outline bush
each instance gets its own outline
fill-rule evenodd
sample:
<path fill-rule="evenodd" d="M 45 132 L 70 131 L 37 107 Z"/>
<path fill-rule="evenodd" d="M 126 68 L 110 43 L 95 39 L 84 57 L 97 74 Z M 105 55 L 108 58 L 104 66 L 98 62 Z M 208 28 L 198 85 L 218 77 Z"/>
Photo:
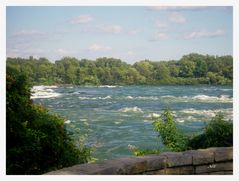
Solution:
<path fill-rule="evenodd" d="M 133 153 L 136 156 L 151 154 L 157 154 L 166 151 L 182 151 L 194 149 L 213 147 L 224 147 L 233 145 L 233 125 L 231 121 L 225 121 L 223 115 L 220 113 L 215 116 L 205 127 L 202 133 L 198 135 L 190 137 L 184 134 L 177 128 L 176 124 L 173 119 L 172 112 L 167 108 L 159 118 L 153 122 L 154 129 L 158 134 L 161 139 L 163 144 L 164 144 L 165 148 L 155 149 L 152 150 L 148 149 L 144 150 L 134 146 L 130 145 L 129 148 Z"/>
<path fill-rule="evenodd" d="M 231 121 L 225 121 L 224 116 L 220 113 L 215 116 L 205 127 L 202 134 L 197 135 L 190 138 L 184 134 L 176 127 L 176 123 L 173 121 L 173 117 L 170 111 L 167 108 L 161 116 L 161 118 L 153 122 L 154 128 L 159 134 L 161 138 L 163 143 L 169 150 L 174 151 L 182 151 L 191 149 L 195 149 L 212 147 L 216 147 L 233 146 L 233 125 Z"/>
<path fill-rule="evenodd" d="M 153 123 L 155 131 L 159 133 L 158 135 L 162 140 L 163 143 L 169 150 L 174 151 L 183 151 L 187 149 L 186 147 L 188 140 L 187 136 L 186 136 L 176 127 L 176 123 L 174 122 L 172 114 L 170 110 L 168 109 L 166 109 L 158 120 L 154 121 Z"/>
<path fill-rule="evenodd" d="M 34 105 L 30 99 L 30 86 L 28 83 L 26 76 L 12 69 L 7 69 L 6 84 L 7 91 L 6 100 L 7 117 L 6 124 L 7 141 L 6 150 L 6 174 L 41 174 L 48 171 L 72 165 L 78 163 L 84 163 L 90 160 L 90 149 L 84 146 L 85 147 L 78 148 L 68 134 L 64 125 L 64 119 L 56 115 L 49 114 L 47 109 L 39 105 Z"/>
<path fill-rule="evenodd" d="M 226 121 L 224 120 L 224 116 L 220 113 L 214 117 L 204 129 L 204 132 L 201 134 L 194 137 L 189 141 L 189 145 L 188 146 L 193 149 L 204 148 L 213 147 L 217 147 L 232 146 L 233 144 L 233 125 L 230 121 Z"/>

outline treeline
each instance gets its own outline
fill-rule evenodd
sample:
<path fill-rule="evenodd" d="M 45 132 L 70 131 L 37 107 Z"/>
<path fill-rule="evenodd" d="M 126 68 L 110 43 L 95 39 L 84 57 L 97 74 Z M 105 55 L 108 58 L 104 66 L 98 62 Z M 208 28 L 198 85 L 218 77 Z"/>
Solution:
<path fill-rule="evenodd" d="M 124 62 L 119 59 L 111 58 L 99 58 L 94 61 L 86 59 L 79 60 L 71 57 L 65 57 L 53 63 L 45 58 L 34 59 L 32 56 L 28 59 L 18 58 L 7 58 L 7 66 L 14 68 L 21 72 L 25 73 L 32 83 L 36 85 L 42 84 L 46 85 L 53 84 L 63 84 L 86 85 L 130 85 L 134 84 L 141 85 L 159 85 L 163 84 L 168 85 L 176 84 L 180 85 L 191 84 L 202 84 L 219 85 L 232 84 L 233 74 L 233 60 L 232 56 L 217 56 L 203 55 L 192 53 L 193 54 L 184 55 L 180 60 L 160 61 L 157 62 L 148 60 L 143 60 L 131 65 Z"/>

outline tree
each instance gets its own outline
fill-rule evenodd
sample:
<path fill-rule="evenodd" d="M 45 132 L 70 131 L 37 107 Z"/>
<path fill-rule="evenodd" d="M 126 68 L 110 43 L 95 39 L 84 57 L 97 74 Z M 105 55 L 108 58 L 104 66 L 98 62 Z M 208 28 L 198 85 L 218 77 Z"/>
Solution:
<path fill-rule="evenodd" d="M 180 85 L 203 84 L 207 83 L 221 85 L 228 84 L 232 84 L 233 74 L 233 60 L 232 56 L 220 56 L 222 57 L 215 56 L 203 55 L 192 53 L 191 54 L 185 55 L 178 61 L 173 60 L 169 61 L 161 61 L 155 62 L 147 60 L 137 62 L 133 65 L 130 65 L 124 62 L 119 59 L 102 57 L 95 60 L 82 59 L 80 60 L 70 57 L 65 57 L 52 63 L 45 58 L 35 59 L 7 58 L 7 67 L 13 67 L 26 74 L 29 78 L 31 82 L 37 85 L 42 84 L 48 85 L 51 84 L 75 84 L 80 85 L 91 84 L 95 85 L 104 84 L 113 84 L 130 85 L 134 84 L 136 85 L 141 84 L 162 85 L 160 84 L 171 85 L 178 84 Z"/>
<path fill-rule="evenodd" d="M 78 148 L 75 144 L 73 139 L 69 136 L 64 125 L 64 119 L 57 115 L 49 114 L 47 109 L 39 105 L 33 104 L 30 98 L 31 93 L 30 90 L 30 85 L 25 75 L 17 70 L 10 67 L 7 68 L 6 83 L 6 113 L 7 117 L 6 122 L 6 170 L 7 174 L 41 174 L 48 171 L 65 167 L 70 166 L 74 164 L 87 162 L 91 158 L 90 154 L 91 152 L 89 148 L 85 147 Z"/>
<path fill-rule="evenodd" d="M 205 77 L 208 71 L 208 68 L 206 63 L 205 60 L 200 60 L 200 59 L 196 61 L 196 67 L 195 65 L 194 73 L 195 77 Z"/>
<path fill-rule="evenodd" d="M 170 73 L 168 67 L 165 65 L 166 64 L 161 62 L 157 64 L 154 66 L 155 71 L 154 69 L 154 78 L 157 80 L 166 80 L 170 78 Z"/>
<path fill-rule="evenodd" d="M 136 70 L 143 76 L 146 78 L 146 82 L 148 83 L 152 82 L 153 74 L 154 67 L 153 66 L 148 60 L 143 61 L 137 62 L 133 65 Z"/>
<path fill-rule="evenodd" d="M 193 77 L 193 73 L 195 69 L 195 62 L 189 61 L 190 60 L 181 59 L 179 62 L 180 67 L 179 74 L 180 77 Z"/>

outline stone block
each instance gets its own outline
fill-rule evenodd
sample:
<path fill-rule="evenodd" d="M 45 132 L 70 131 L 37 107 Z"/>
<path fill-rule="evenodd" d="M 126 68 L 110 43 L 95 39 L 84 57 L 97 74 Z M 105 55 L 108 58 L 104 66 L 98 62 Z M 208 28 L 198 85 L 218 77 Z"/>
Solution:
<path fill-rule="evenodd" d="M 121 170 L 122 172 L 123 170 L 124 174 L 139 174 L 145 172 L 147 169 L 147 162 L 145 158 L 135 157 L 130 157 L 126 158 L 119 159 L 123 164 L 123 166 Z"/>
<path fill-rule="evenodd" d="M 205 173 L 197 174 L 200 175 L 233 175 L 233 172 L 231 171 L 222 171 L 218 172 Z"/>
<path fill-rule="evenodd" d="M 75 165 L 71 167 L 67 167 L 59 170 L 46 173 L 46 175 L 82 175 L 80 174 L 85 175 L 91 174 L 91 171 L 94 170 L 99 169 L 99 168 L 98 164 L 77 164 L 79 165 Z"/>
<path fill-rule="evenodd" d="M 189 153 L 184 153 L 182 152 L 178 153 L 174 152 L 173 154 L 173 152 L 169 153 L 171 152 L 163 154 L 164 155 L 167 157 L 167 162 L 166 166 L 169 167 L 175 167 L 179 166 L 192 165 L 192 155 Z"/>
<path fill-rule="evenodd" d="M 205 165 L 200 165 L 195 167 L 195 172 L 196 174 L 207 173 L 217 172 L 226 171 L 232 171 L 233 169 L 233 163 L 231 162 L 227 162 L 223 163 L 216 163 Z"/>
<path fill-rule="evenodd" d="M 142 174 L 146 175 L 165 175 L 165 171 L 167 171 L 165 169 L 160 169 L 162 170 L 149 171 Z"/>
<path fill-rule="evenodd" d="M 166 163 L 167 157 L 162 155 L 156 155 L 152 156 L 147 156 L 141 157 L 145 159 L 146 163 L 146 171 L 150 171 L 164 169 L 166 167 Z"/>
<path fill-rule="evenodd" d="M 214 163 L 214 152 L 211 150 L 207 150 L 207 149 L 205 150 L 199 150 L 191 152 L 192 154 L 193 165 L 203 165 L 207 164 Z"/>
<path fill-rule="evenodd" d="M 223 148 L 217 149 L 215 152 L 215 161 L 217 162 L 228 161 L 233 160 L 233 148 L 231 147 L 225 147 Z"/>
<path fill-rule="evenodd" d="M 190 175 L 194 174 L 194 167 L 192 166 L 184 166 L 180 167 L 176 167 L 170 168 L 166 168 L 165 174 L 170 175 Z"/>
<path fill-rule="evenodd" d="M 220 172 L 212 172 L 208 174 L 210 175 L 233 175 L 233 172 L 231 171 L 222 171 Z"/>

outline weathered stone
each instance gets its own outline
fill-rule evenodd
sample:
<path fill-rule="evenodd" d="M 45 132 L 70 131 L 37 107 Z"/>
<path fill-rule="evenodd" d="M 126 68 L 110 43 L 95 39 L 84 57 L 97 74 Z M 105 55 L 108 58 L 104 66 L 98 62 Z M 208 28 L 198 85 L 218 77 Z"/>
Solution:
<path fill-rule="evenodd" d="M 222 163 L 215 163 L 207 165 L 202 165 L 196 166 L 195 171 L 196 174 L 205 173 L 217 172 L 224 171 L 232 171 L 233 169 L 233 163 L 231 162 L 226 162 Z"/>
<path fill-rule="evenodd" d="M 59 170 L 46 173 L 48 175 L 75 175 L 82 174 L 86 175 L 91 173 L 92 170 L 100 169 L 99 168 L 98 164 L 92 165 L 94 164 L 78 164 L 80 165 L 75 165 L 71 167 L 67 167 Z"/>
<path fill-rule="evenodd" d="M 168 168 L 166 169 L 165 174 L 170 175 L 190 175 L 194 174 L 194 167 L 192 166 L 181 166 L 183 167 L 178 167 Z"/>
<path fill-rule="evenodd" d="M 215 152 L 215 161 L 217 162 L 228 161 L 233 160 L 233 148 L 231 147 L 225 147 L 223 148 L 217 149 Z"/>
<path fill-rule="evenodd" d="M 165 175 L 165 173 L 166 169 L 162 169 L 161 170 L 149 171 L 142 174 L 146 175 Z"/>
<path fill-rule="evenodd" d="M 166 161 L 167 157 L 163 155 L 155 155 L 153 156 L 146 156 L 142 157 L 146 160 L 146 171 L 157 170 L 162 169 L 166 167 Z"/>
<path fill-rule="evenodd" d="M 127 174 L 139 174 L 145 172 L 147 170 L 147 166 L 146 163 L 147 163 L 146 159 L 141 157 L 142 158 L 138 157 L 130 157 L 128 158 L 123 158 L 119 160 L 122 162 L 123 162 L 124 167 L 123 169 L 126 175 Z"/>
<path fill-rule="evenodd" d="M 100 168 L 102 169 L 95 170 L 90 173 L 90 175 L 117 175 L 119 174 L 124 175 L 125 173 L 125 171 L 121 168 L 113 166 L 112 167 Z"/>
<path fill-rule="evenodd" d="M 51 172 L 46 173 L 46 175 L 107 175 L 144 174 L 151 174 L 158 175 L 168 174 L 172 175 L 177 174 L 177 175 L 188 174 L 207 174 L 205 175 L 211 174 L 215 175 L 224 174 L 233 174 L 233 162 L 232 164 L 233 157 L 232 153 L 233 149 L 232 147 L 230 148 L 211 148 L 203 150 L 194 150 L 188 151 L 181 153 L 175 153 L 171 152 L 165 153 L 158 155 L 151 155 L 139 157 L 132 157 L 109 160 L 103 161 L 96 163 L 81 164 Z"/>
<path fill-rule="evenodd" d="M 207 164 L 214 163 L 214 152 L 211 150 L 206 149 L 204 150 L 199 150 L 192 152 L 193 161 L 193 165 L 203 165 Z"/>
<path fill-rule="evenodd" d="M 231 171 L 223 171 L 221 172 L 214 172 L 208 174 L 210 175 L 233 175 L 233 172 Z"/>
<path fill-rule="evenodd" d="M 192 155 L 189 153 L 181 153 L 169 152 L 164 154 L 164 153 L 161 155 L 165 155 L 167 158 L 167 167 L 175 167 L 179 166 L 192 165 Z"/>

